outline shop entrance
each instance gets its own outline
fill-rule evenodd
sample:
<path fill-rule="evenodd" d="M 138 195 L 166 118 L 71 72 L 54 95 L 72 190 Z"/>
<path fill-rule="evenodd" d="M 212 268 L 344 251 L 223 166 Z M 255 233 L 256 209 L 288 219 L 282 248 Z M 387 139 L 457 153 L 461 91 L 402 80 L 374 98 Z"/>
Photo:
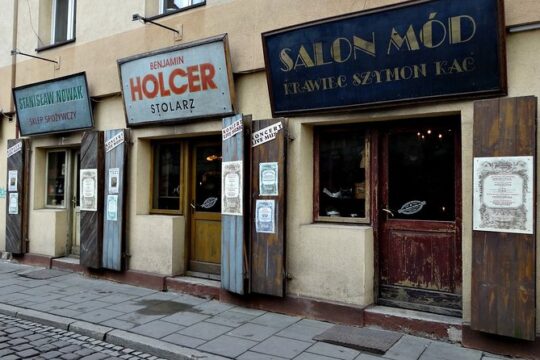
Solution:
<path fill-rule="evenodd" d="M 221 142 L 218 140 L 193 143 L 191 149 L 192 164 L 190 177 L 191 181 L 190 200 L 189 204 L 191 215 L 190 228 L 191 236 L 189 270 L 197 275 L 205 274 L 211 278 L 219 279 L 221 258 L 221 171 L 222 147 Z"/>
<path fill-rule="evenodd" d="M 379 268 L 380 272 L 379 287 L 379 304 L 401 307 L 461 317 L 462 272 L 461 267 L 461 174 L 459 118 L 443 119 L 438 118 L 414 121 L 405 126 L 400 125 L 386 128 L 381 136 L 380 171 L 380 189 Z"/>
<path fill-rule="evenodd" d="M 80 150 L 71 150 L 71 167 L 72 171 L 71 176 L 71 208 L 70 212 L 71 220 L 71 242 L 68 246 L 68 253 L 72 255 L 79 256 L 80 254 L 80 170 Z"/>

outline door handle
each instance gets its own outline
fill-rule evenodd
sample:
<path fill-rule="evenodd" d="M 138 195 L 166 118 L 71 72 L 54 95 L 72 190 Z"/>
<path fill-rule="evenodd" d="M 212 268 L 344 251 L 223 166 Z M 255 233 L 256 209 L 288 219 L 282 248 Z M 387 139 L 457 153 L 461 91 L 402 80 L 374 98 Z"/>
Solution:
<path fill-rule="evenodd" d="M 195 202 L 191 202 L 190 205 L 190 207 L 194 210 L 196 210 L 196 207 Z"/>
<path fill-rule="evenodd" d="M 389 209 L 384 208 L 384 209 L 381 210 L 387 213 L 392 217 L 394 217 L 394 213 Z"/>

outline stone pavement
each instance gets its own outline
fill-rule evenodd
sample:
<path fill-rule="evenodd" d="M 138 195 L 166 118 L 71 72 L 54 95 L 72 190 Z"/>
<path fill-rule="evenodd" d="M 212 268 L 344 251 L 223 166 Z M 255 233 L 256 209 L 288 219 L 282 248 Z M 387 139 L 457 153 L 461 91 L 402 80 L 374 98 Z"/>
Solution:
<path fill-rule="evenodd" d="M 75 273 L 61 272 L 55 277 L 41 280 L 24 277 L 40 268 L 0 261 L 0 313 L 58 328 L 164 358 L 179 359 L 217 359 L 266 360 L 273 359 L 324 360 L 347 359 L 354 360 L 396 359 L 413 360 L 501 359 L 500 358 L 456 345 L 405 335 L 385 355 L 377 356 L 342 347 L 314 341 L 313 337 L 331 328 L 335 324 L 235 306 L 179 293 L 154 291 L 149 289 L 84 277 Z"/>
<path fill-rule="evenodd" d="M 108 343 L 86 336 L 12 317 L 0 315 L 0 359 L 7 360 L 29 359 L 38 360 L 58 359 L 65 360 L 80 360 L 121 359 L 132 360 L 162 360 L 154 356 Z"/>

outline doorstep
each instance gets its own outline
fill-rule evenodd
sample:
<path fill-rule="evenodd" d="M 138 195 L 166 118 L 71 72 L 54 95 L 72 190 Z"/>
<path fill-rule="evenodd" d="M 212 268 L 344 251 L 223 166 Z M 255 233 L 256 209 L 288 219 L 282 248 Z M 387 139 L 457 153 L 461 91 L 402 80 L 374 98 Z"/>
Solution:
<path fill-rule="evenodd" d="M 384 329 L 408 333 L 413 335 L 456 343 L 461 343 L 462 339 L 462 319 L 454 317 L 404 309 L 381 306 L 372 306 L 364 309 L 364 321 L 366 326 L 372 326 L 379 327 Z"/>
<path fill-rule="evenodd" d="M 169 291 L 177 291 L 200 297 L 216 299 L 220 298 L 221 281 L 188 276 L 176 276 L 174 277 L 167 277 L 165 280 L 165 288 Z"/>

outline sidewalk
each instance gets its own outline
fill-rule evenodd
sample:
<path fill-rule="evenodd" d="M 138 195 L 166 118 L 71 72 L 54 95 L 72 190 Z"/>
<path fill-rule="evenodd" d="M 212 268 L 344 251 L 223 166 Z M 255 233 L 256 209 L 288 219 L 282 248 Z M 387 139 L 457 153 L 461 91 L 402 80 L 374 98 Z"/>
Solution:
<path fill-rule="evenodd" d="M 0 314 L 14 316 L 85 335 L 117 345 L 128 347 L 164 358 L 177 359 L 228 359 L 258 360 L 279 359 L 318 360 L 353 359 L 364 360 L 387 359 L 434 360 L 483 359 L 488 360 L 502 358 L 451 344 L 404 335 L 383 355 L 370 354 L 347 348 L 313 340 L 314 337 L 332 328 L 334 324 L 235 306 L 179 293 L 163 292 L 101 280 L 86 278 L 78 274 L 54 270 L 50 270 L 0 261 Z"/>

